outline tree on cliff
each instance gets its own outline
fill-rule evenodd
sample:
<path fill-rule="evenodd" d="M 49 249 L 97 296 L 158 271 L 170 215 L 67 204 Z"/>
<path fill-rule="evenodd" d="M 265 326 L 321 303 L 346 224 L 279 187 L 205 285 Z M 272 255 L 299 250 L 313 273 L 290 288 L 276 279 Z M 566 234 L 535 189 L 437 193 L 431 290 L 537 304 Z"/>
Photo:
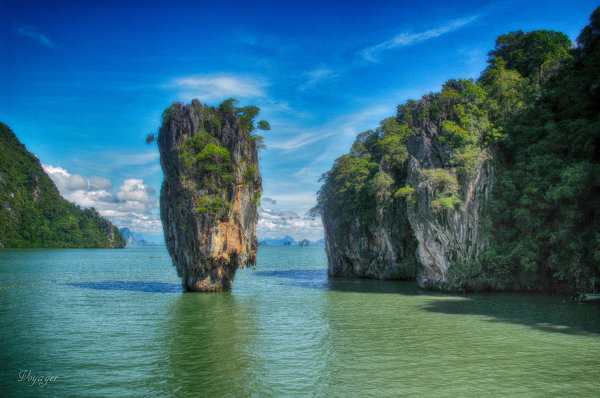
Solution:
<path fill-rule="evenodd" d="M 561 56 L 563 63 L 554 76 L 543 85 L 540 98 L 506 126 L 506 139 L 500 147 L 502 156 L 493 203 L 495 232 L 492 248 L 486 255 L 489 268 L 499 273 L 512 273 L 530 286 L 543 284 L 543 279 L 555 279 L 584 291 L 594 289 L 594 280 L 600 276 L 600 142 L 600 7 L 591 15 L 591 22 L 577 39 L 578 47 L 571 52 L 569 57 Z"/>
<path fill-rule="evenodd" d="M 490 60 L 495 60 L 502 58 L 506 63 L 506 68 L 514 70 L 520 73 L 523 77 L 530 78 L 535 81 L 543 80 L 562 65 L 563 62 L 571 58 L 570 51 L 572 44 L 568 36 L 560 32 L 543 30 L 534 31 L 525 33 L 521 30 L 499 36 L 496 40 L 496 44 L 494 49 L 488 53 Z"/>
<path fill-rule="evenodd" d="M 240 124 L 245 130 L 247 134 L 251 135 L 254 140 L 259 143 L 257 147 L 259 149 L 263 149 L 266 147 L 263 143 L 264 137 L 257 134 L 254 132 L 257 130 L 267 131 L 271 129 L 269 122 L 261 119 L 255 126 L 254 119 L 260 112 L 260 108 L 256 106 L 236 107 L 239 102 L 236 98 L 230 98 L 225 100 L 218 106 L 219 112 L 222 115 L 233 113 L 240 117 Z M 175 102 L 163 112 L 163 124 L 170 116 L 176 107 L 181 107 L 182 103 L 180 102 Z M 146 144 L 150 144 L 156 140 L 156 136 L 153 134 L 148 134 L 145 140 Z"/>

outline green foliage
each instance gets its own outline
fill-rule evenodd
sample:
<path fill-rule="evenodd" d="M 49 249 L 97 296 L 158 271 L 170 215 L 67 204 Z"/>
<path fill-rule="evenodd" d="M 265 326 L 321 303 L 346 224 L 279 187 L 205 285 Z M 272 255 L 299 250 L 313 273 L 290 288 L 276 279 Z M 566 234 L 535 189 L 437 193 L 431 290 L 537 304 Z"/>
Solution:
<path fill-rule="evenodd" d="M 522 288 L 538 288 L 550 285 L 555 289 L 577 289 L 584 292 L 594 287 L 592 281 L 600 277 L 600 228 L 597 221 L 600 216 L 600 118 L 600 98 L 593 93 L 600 69 L 599 8 L 594 12 L 590 25 L 584 29 L 578 41 L 579 45 L 572 60 L 567 59 L 555 77 L 541 85 L 539 100 L 526 107 L 505 125 L 506 138 L 499 147 L 500 162 L 497 168 L 497 177 L 491 205 L 491 219 L 494 226 L 492 246 L 486 255 L 484 264 L 489 274 L 495 275 L 499 272 L 518 282 Z"/>
<path fill-rule="evenodd" d="M 254 124 L 254 119 L 260 114 L 260 108 L 256 106 L 237 107 L 238 100 L 231 98 L 226 100 L 219 105 L 219 112 L 221 117 L 225 118 L 233 115 L 237 116 L 239 124 L 245 133 L 249 135 L 257 144 L 257 149 L 263 149 L 267 147 L 263 144 L 264 138 L 263 136 L 255 134 L 256 129 L 266 131 L 270 130 L 270 124 L 264 120 L 259 121 L 257 125 Z M 219 124 L 218 127 L 221 127 L 221 118 L 216 118 Z"/>
<path fill-rule="evenodd" d="M 83 210 L 62 198 L 50 178 L 44 172 L 38 159 L 26 150 L 8 126 L 0 123 L 0 244 L 7 248 L 39 247 L 44 248 L 96 248 L 125 247 L 125 241 L 117 228 L 104 219 L 92 208 Z"/>
<path fill-rule="evenodd" d="M 517 71 L 520 75 L 528 78 L 532 78 L 535 82 L 540 81 L 544 81 L 559 68 L 562 63 L 571 58 L 569 51 L 573 46 L 568 36 L 560 32 L 541 30 L 524 33 L 521 30 L 502 35 L 497 38 L 495 48 L 488 54 L 490 61 L 496 58 L 502 58 L 506 63 L 506 68 Z"/>
<path fill-rule="evenodd" d="M 238 100 L 233 98 L 229 98 L 221 103 L 218 108 L 219 108 L 219 111 L 223 114 L 230 114 L 235 112 L 235 108 L 237 104 L 239 104 Z"/>
<path fill-rule="evenodd" d="M 414 195 L 416 191 L 412 186 L 408 185 L 405 186 L 401 188 L 400 188 L 395 192 L 394 196 L 396 197 L 400 197 L 404 198 L 409 202 L 415 204 L 416 202 L 414 198 Z"/>
<path fill-rule="evenodd" d="M 494 119 L 507 118 L 513 117 L 517 112 L 524 108 L 527 102 L 531 102 L 531 97 L 533 93 L 530 87 L 528 79 L 523 77 L 518 71 L 514 70 L 506 69 L 506 62 L 501 58 L 490 60 L 491 64 L 483 73 L 480 82 L 486 89 L 489 94 L 490 100 L 488 106 L 491 115 Z"/>
<path fill-rule="evenodd" d="M 204 130 L 200 130 L 199 132 L 191 137 L 186 138 L 179 147 L 183 176 L 196 181 L 197 185 L 195 188 L 208 189 L 216 193 L 212 196 L 203 196 L 196 201 L 196 210 L 203 212 L 210 212 L 217 213 L 226 208 L 226 202 L 224 199 L 226 192 L 226 188 L 234 179 L 231 155 L 228 149 L 223 146 L 218 139 L 212 136 Z"/>
<path fill-rule="evenodd" d="M 448 146 L 452 153 L 448 175 L 453 183 L 444 185 L 444 181 L 434 181 L 437 175 L 425 171 L 423 184 L 435 190 L 437 196 L 430 204 L 436 210 L 460 207 L 458 179 L 453 175 L 471 176 L 488 154 L 484 149 L 488 138 L 494 130 L 489 120 L 487 108 L 488 99 L 486 91 L 471 80 L 450 80 L 444 86 L 441 93 L 427 95 L 427 107 L 420 102 L 410 100 L 399 106 L 397 116 L 384 119 L 376 130 L 368 130 L 357 136 L 350 153 L 337 159 L 332 170 L 323 176 L 324 183 L 320 191 L 316 211 L 325 211 L 340 222 L 348 222 L 357 217 L 370 217 L 375 203 L 392 203 L 394 198 L 406 198 L 409 204 L 415 202 L 415 189 L 405 184 L 407 162 L 409 157 L 407 139 L 427 122 L 439 126 L 438 142 Z"/>
<path fill-rule="evenodd" d="M 204 195 L 199 198 L 196 202 L 196 210 L 199 212 L 205 212 L 218 213 L 227 205 L 225 201 L 222 197 L 218 196 L 210 196 Z"/>
<path fill-rule="evenodd" d="M 180 147 L 180 156 L 183 167 L 187 174 L 205 178 L 208 177 L 212 178 L 216 177 L 226 183 L 231 182 L 233 179 L 231 154 L 228 149 L 221 144 L 218 139 L 212 136 L 204 130 L 202 130 L 191 137 L 186 138 L 182 143 Z"/>
<path fill-rule="evenodd" d="M 256 180 L 258 171 L 256 166 L 243 164 L 242 169 L 234 172 L 232 156 L 230 151 L 218 137 L 223 136 L 223 129 L 240 129 L 248 140 L 241 141 L 245 149 L 250 149 L 264 147 L 262 143 L 263 137 L 251 134 L 255 131 L 254 120 L 261 110 L 255 106 L 238 107 L 238 101 L 231 98 L 224 101 L 216 108 L 202 105 L 198 102 L 193 110 L 201 122 L 197 130 L 192 136 L 185 138 L 177 148 L 181 167 L 179 174 L 180 180 L 183 186 L 194 194 L 194 208 L 200 212 L 208 212 L 217 216 L 230 207 L 231 196 L 236 184 L 247 184 Z M 182 109 L 180 104 L 176 103 L 165 111 L 165 116 L 171 117 Z M 265 129 L 269 127 L 268 122 L 262 121 L 258 124 Z M 243 173 L 238 177 L 240 181 L 236 181 L 237 172 Z M 261 193 L 255 200 L 257 203 Z"/>
<path fill-rule="evenodd" d="M 249 167 L 248 165 L 244 173 L 243 178 L 244 183 L 247 183 L 251 181 L 255 178 L 256 175 L 258 170 L 257 169 L 254 165 L 250 165 Z"/>
<path fill-rule="evenodd" d="M 450 171 L 440 168 L 436 169 L 423 170 L 420 174 L 420 186 L 427 186 L 431 192 L 435 192 L 435 198 L 431 203 L 432 208 L 438 211 L 449 209 L 458 209 L 462 203 L 458 195 L 460 187 L 459 183 L 456 177 L 452 175 Z"/>
<path fill-rule="evenodd" d="M 469 133 L 469 131 L 463 128 L 457 123 L 453 121 L 443 121 L 441 127 L 441 132 L 439 140 L 454 149 L 463 147 L 466 145 L 473 144 L 477 142 L 477 137 Z"/>
<path fill-rule="evenodd" d="M 258 122 L 257 127 L 259 130 L 268 131 L 271 129 L 269 122 L 265 121 L 266 120 L 262 120 Z"/>
<path fill-rule="evenodd" d="M 453 152 L 453 156 L 450 162 L 452 169 L 456 171 L 460 175 L 468 177 L 474 177 L 478 167 L 487 155 L 486 152 L 476 145 L 468 145 L 457 149 Z"/>
<path fill-rule="evenodd" d="M 242 108 L 236 108 L 235 110 L 240 118 L 240 124 L 245 131 L 249 133 L 255 130 L 254 122 L 254 118 L 259 114 L 260 108 L 253 106 L 247 106 Z"/>
<path fill-rule="evenodd" d="M 174 102 L 174 103 L 163 111 L 162 115 L 162 119 L 163 125 L 167 124 L 174 113 L 184 105 L 180 102 Z"/>
<path fill-rule="evenodd" d="M 385 203 L 389 202 L 392 197 L 392 188 L 394 185 L 394 181 L 384 170 L 379 170 L 373 177 L 373 178 L 370 182 L 370 194 L 375 198 L 378 203 Z"/>
<path fill-rule="evenodd" d="M 150 144 L 156 140 L 156 138 L 154 134 L 148 134 L 145 141 L 147 143 L 145 144 Z"/>
<path fill-rule="evenodd" d="M 369 210 L 373 207 L 373 200 L 370 200 L 372 191 L 368 190 L 368 184 L 373 175 L 377 172 L 377 164 L 371 161 L 371 155 L 358 156 L 353 153 L 342 156 L 335 161 L 333 168 L 321 177 L 325 182 L 319 192 L 317 206 L 312 212 L 327 211 L 336 220 L 343 224 L 351 222 L 356 217 L 362 217 L 367 215 Z"/>
<path fill-rule="evenodd" d="M 261 203 L 260 199 L 261 199 L 262 192 L 259 190 L 257 191 L 256 191 L 253 197 L 253 202 L 257 208 L 260 207 Z"/>

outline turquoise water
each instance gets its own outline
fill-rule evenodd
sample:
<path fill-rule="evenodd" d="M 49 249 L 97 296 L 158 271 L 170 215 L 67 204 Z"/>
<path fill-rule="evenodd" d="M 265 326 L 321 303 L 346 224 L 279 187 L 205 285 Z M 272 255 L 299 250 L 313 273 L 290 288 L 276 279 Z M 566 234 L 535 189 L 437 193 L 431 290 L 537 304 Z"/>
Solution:
<path fill-rule="evenodd" d="M 562 297 L 511 294 L 453 295 L 421 291 L 413 283 L 358 280 L 326 280 L 326 257 L 323 248 L 260 247 L 258 270 L 238 270 L 233 292 L 212 294 L 183 293 L 167 252 L 162 246 L 119 250 L 0 250 L 0 397 L 106 397 L 110 396 L 239 397 L 484 397 L 600 397 L 600 306 L 576 304 Z"/>

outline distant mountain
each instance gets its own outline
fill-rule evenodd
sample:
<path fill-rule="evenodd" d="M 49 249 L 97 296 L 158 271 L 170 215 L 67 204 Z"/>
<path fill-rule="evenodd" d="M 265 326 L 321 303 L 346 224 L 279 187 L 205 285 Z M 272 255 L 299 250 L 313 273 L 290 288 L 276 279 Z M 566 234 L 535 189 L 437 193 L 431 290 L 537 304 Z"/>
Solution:
<path fill-rule="evenodd" d="M 0 248 L 125 248 L 125 240 L 114 225 L 100 216 L 93 208 L 83 209 L 61 197 L 54 183 L 44 171 L 38 158 L 28 151 L 8 126 L 0 122 Z"/>
<path fill-rule="evenodd" d="M 259 245 L 267 245 L 280 246 L 284 245 L 289 246 L 297 246 L 298 242 L 292 237 L 288 235 L 286 235 L 282 238 L 268 238 L 262 239 L 259 241 Z M 286 245 L 286 242 L 290 242 L 288 243 Z"/>
<path fill-rule="evenodd" d="M 317 241 L 313 241 L 305 239 L 301 240 L 298 245 L 301 247 L 324 247 L 325 243 L 323 238 Z"/>
<path fill-rule="evenodd" d="M 157 246 L 164 245 L 164 242 L 153 240 L 151 241 L 144 237 L 142 234 L 131 231 L 128 227 L 124 227 L 119 229 L 119 230 L 125 239 L 127 247 L 134 246 Z"/>
<path fill-rule="evenodd" d="M 287 235 L 282 238 L 267 238 L 259 240 L 259 245 L 276 246 L 296 246 L 307 247 L 312 246 L 321 247 L 325 246 L 323 238 L 315 242 L 307 239 L 304 239 L 300 241 L 296 241 L 293 237 Z"/>

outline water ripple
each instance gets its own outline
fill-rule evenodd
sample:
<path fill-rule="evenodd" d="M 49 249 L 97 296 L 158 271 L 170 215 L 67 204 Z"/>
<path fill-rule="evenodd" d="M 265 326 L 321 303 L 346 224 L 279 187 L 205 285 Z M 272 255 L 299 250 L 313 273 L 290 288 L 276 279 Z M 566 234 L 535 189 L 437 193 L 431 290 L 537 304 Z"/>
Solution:
<path fill-rule="evenodd" d="M 182 293 L 184 290 L 180 284 L 158 282 L 152 281 L 104 281 L 100 282 L 78 282 L 64 283 L 64 285 L 97 290 L 117 290 L 156 293 Z"/>

